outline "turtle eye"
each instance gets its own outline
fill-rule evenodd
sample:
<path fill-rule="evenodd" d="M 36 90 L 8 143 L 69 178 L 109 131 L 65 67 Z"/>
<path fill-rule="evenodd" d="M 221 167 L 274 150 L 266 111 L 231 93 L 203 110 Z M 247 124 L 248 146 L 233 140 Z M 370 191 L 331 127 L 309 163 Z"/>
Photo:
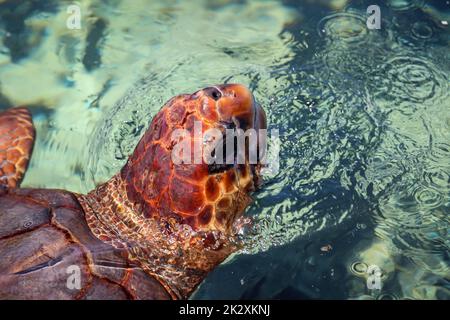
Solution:
<path fill-rule="evenodd" d="M 216 101 L 220 99 L 222 96 L 222 94 L 217 88 L 213 87 L 209 87 L 203 90 L 205 95 L 210 97 Z"/>

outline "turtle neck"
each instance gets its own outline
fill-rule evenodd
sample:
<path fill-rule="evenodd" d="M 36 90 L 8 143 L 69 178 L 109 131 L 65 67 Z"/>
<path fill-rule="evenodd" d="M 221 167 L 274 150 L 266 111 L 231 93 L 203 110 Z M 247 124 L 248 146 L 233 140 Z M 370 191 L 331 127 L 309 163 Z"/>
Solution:
<path fill-rule="evenodd" d="M 116 174 L 108 181 L 85 195 L 76 195 L 84 211 L 87 223 L 91 231 L 98 239 L 119 249 L 126 249 L 128 253 L 128 260 L 138 264 L 146 272 L 158 280 L 174 299 L 185 299 L 189 296 L 212 269 L 238 248 L 237 244 L 230 238 L 218 232 L 195 232 L 189 225 L 181 224 L 174 219 L 158 215 L 154 217 L 145 217 L 139 204 L 135 204 L 130 201 L 127 194 L 126 182 L 122 179 L 120 174 Z"/>

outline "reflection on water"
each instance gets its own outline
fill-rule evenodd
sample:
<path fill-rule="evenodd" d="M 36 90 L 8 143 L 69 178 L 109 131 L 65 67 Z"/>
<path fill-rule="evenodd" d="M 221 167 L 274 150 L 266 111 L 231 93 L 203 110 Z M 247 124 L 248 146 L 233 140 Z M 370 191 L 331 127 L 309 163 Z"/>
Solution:
<path fill-rule="evenodd" d="M 66 3 L 25 1 L 21 6 L 0 0 L 0 37 L 4 40 L 0 50 L 0 105 L 26 104 L 32 107 L 38 131 L 38 140 L 24 185 L 35 187 L 55 187 L 84 192 L 113 175 L 124 163 L 153 116 L 164 102 L 175 94 L 192 91 L 213 83 L 236 82 L 247 84 L 267 111 L 270 127 L 280 129 L 280 173 L 265 180 L 265 187 L 255 195 L 255 203 L 246 212 L 255 219 L 255 225 L 243 237 L 246 248 L 212 273 L 194 296 L 198 298 L 347 298 L 364 299 L 449 298 L 449 279 L 450 109 L 450 28 L 442 21 L 450 21 L 450 4 L 439 1 L 388 0 L 382 8 L 382 30 L 368 30 L 366 25 L 368 1 L 274 1 L 254 2 L 217 0 L 188 2 L 142 1 L 106 3 L 86 0 L 80 3 L 85 16 L 81 31 L 65 28 Z M 374 264 L 381 269 L 382 290 L 367 289 L 368 268 Z"/>

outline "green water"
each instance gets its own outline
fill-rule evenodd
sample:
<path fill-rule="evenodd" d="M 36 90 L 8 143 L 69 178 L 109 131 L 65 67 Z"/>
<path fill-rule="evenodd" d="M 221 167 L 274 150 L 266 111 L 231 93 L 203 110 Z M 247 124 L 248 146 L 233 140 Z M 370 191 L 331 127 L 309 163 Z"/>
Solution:
<path fill-rule="evenodd" d="M 68 1 L 0 1 L 0 107 L 25 104 L 32 110 L 37 128 L 37 144 L 23 186 L 57 188 L 86 192 L 118 171 L 143 133 L 152 117 L 166 100 L 179 93 L 190 92 L 214 83 L 239 82 L 250 87 L 268 115 L 269 126 L 280 130 L 280 173 L 265 179 L 265 186 L 255 196 L 255 203 L 246 211 L 257 223 L 243 237 L 247 246 L 210 274 L 193 298 L 254 298 L 449 299 L 450 128 L 450 26 L 450 3 L 445 1 L 388 0 L 381 4 L 381 30 L 369 30 L 366 25 L 368 1 L 142 1 L 79 1 L 82 18 L 80 31 L 66 28 Z M 367 288 L 367 269 L 374 264 L 381 269 L 382 290 Z"/>

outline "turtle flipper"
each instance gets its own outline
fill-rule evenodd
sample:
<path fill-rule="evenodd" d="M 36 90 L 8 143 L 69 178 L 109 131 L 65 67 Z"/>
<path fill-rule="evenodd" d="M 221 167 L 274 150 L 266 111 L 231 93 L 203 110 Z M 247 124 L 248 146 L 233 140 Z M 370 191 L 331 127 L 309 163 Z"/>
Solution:
<path fill-rule="evenodd" d="M 7 110 L 0 113 L 0 191 L 18 187 L 22 179 L 28 164 L 34 144 L 35 134 L 35 130 L 29 110 L 24 107 L 16 107 Z"/>

